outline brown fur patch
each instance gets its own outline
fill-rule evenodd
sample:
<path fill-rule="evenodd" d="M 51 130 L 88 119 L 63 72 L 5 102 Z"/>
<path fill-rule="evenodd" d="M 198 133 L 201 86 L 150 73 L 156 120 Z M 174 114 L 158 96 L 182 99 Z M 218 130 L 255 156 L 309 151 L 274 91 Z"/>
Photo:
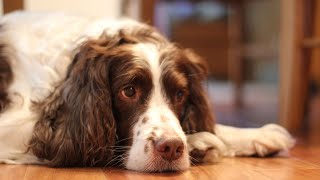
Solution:
<path fill-rule="evenodd" d="M 153 142 L 155 142 L 155 136 L 152 136 L 152 135 L 148 137 L 147 140 Z"/>
<path fill-rule="evenodd" d="M 170 101 L 171 108 L 179 119 L 183 129 L 187 134 L 197 132 L 206 131 L 214 133 L 214 119 L 208 96 L 201 83 L 206 79 L 207 71 L 207 67 L 206 62 L 197 55 L 192 50 L 184 50 L 176 46 L 172 46 L 163 51 L 161 64 L 163 68 L 161 78 L 162 87 L 164 87 L 166 95 Z"/>
<path fill-rule="evenodd" d="M 155 141 L 155 137 L 154 136 L 150 136 L 146 139 L 149 141 L 155 142 L 153 141 Z"/>
<path fill-rule="evenodd" d="M 149 150 L 148 145 L 147 143 L 144 147 L 144 152 L 147 153 L 148 153 Z"/>
<path fill-rule="evenodd" d="M 5 54 L 5 50 L 6 46 L 4 44 L 0 44 L 0 113 L 6 109 L 10 103 L 10 98 L 9 100 L 7 90 L 13 79 L 13 74 L 12 69 L 10 65 L 9 59 Z M 0 27 L 0 34 L 1 32 L 1 25 Z"/>
<path fill-rule="evenodd" d="M 153 130 L 150 134 L 151 136 L 155 138 L 156 136 L 155 132 Z"/>
<path fill-rule="evenodd" d="M 145 116 L 142 121 L 143 124 L 145 124 L 148 120 Z"/>

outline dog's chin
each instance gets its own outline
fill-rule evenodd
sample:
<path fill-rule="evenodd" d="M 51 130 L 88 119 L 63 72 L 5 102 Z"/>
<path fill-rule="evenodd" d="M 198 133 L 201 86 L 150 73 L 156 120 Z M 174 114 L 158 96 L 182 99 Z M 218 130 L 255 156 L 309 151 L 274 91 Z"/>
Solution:
<path fill-rule="evenodd" d="M 126 169 L 135 171 L 144 172 L 159 172 L 157 173 L 164 172 L 175 172 L 187 170 L 190 166 L 190 162 L 189 162 L 188 158 L 179 159 L 174 161 L 169 162 L 164 160 L 160 157 L 156 158 L 150 158 L 150 161 L 143 163 L 136 163 L 138 164 L 128 162 L 126 165 Z"/>
<path fill-rule="evenodd" d="M 189 157 L 187 152 L 184 152 L 182 156 L 179 159 L 171 161 L 164 160 L 163 158 L 155 153 L 146 154 L 140 155 L 129 153 L 128 159 L 125 163 L 125 168 L 129 170 L 144 172 L 175 172 L 187 170 L 190 166 L 190 162 Z"/>

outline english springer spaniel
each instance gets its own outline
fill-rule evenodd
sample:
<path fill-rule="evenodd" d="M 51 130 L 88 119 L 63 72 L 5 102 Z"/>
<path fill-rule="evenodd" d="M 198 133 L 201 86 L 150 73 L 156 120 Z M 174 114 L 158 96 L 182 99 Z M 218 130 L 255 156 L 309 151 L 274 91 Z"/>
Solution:
<path fill-rule="evenodd" d="M 207 67 L 204 61 L 191 50 L 183 48 L 170 42 L 150 26 L 127 19 L 111 20 L 73 16 L 56 13 L 39 13 L 15 12 L 1 18 L 0 35 L 0 162 L 14 164 L 43 164 L 55 167 L 86 166 L 119 166 L 132 170 L 150 172 L 187 170 L 192 162 L 215 162 L 224 156 L 247 156 L 254 155 L 263 156 L 290 148 L 294 142 L 288 132 L 282 127 L 272 124 L 252 129 L 243 129 L 215 124 L 208 97 L 202 84 L 207 74 Z"/>

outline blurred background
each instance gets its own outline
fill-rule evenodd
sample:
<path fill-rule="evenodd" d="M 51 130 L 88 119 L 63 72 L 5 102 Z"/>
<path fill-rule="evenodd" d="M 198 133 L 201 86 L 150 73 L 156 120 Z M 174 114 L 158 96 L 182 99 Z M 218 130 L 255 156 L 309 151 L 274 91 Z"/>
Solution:
<path fill-rule="evenodd" d="M 320 127 L 320 0 L 184 0 L 50 0 L 0 0 L 0 13 L 4 14 L 19 9 L 23 9 L 31 11 L 61 11 L 69 13 L 96 16 L 118 17 L 125 16 L 153 25 L 171 40 L 180 44 L 184 47 L 193 49 L 207 61 L 210 71 L 209 78 L 205 85 L 209 93 L 219 123 L 241 127 L 256 127 L 269 123 L 278 123 L 283 125 L 292 132 L 301 135 L 309 135 L 311 141 L 319 141 Z"/>

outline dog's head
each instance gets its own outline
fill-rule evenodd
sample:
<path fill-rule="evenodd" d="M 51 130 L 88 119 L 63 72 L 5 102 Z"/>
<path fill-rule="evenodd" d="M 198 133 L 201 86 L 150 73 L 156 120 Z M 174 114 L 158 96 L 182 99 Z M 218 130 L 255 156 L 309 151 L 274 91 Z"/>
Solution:
<path fill-rule="evenodd" d="M 190 166 L 185 134 L 203 131 L 212 132 L 214 122 L 206 94 L 203 89 L 202 82 L 207 74 L 206 64 L 191 50 L 183 49 L 168 41 L 153 29 L 146 26 L 140 26 L 134 29 L 122 29 L 111 35 L 106 33 L 96 40 L 88 40 L 82 44 L 69 67 L 66 78 L 48 100 L 45 104 L 41 119 L 36 125 L 34 133 L 30 146 L 36 156 L 49 160 L 53 166 L 93 166 L 122 165 L 127 169 L 142 171 L 177 171 L 186 169 Z"/>

